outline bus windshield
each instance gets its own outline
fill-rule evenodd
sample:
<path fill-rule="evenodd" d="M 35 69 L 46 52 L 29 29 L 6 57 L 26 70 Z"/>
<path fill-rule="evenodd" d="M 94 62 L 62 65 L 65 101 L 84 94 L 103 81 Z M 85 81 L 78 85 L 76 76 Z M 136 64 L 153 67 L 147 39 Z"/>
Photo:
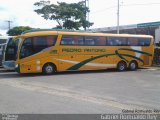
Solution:
<path fill-rule="evenodd" d="M 40 52 L 44 50 L 45 49 L 49 48 L 55 45 L 57 37 L 58 36 L 40 36 L 38 37 L 30 37 L 24 40 L 24 41 L 21 48 L 20 54 L 20 58 L 24 58 Z"/>
<path fill-rule="evenodd" d="M 7 44 L 5 54 L 5 61 L 15 60 L 14 61 L 16 60 L 16 56 L 18 48 L 19 39 L 10 38 Z"/>

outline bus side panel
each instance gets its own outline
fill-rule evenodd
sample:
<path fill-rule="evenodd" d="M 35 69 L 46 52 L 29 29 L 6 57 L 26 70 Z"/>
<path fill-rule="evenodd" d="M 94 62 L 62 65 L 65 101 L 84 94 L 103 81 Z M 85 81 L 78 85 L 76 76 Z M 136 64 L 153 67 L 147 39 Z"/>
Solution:
<path fill-rule="evenodd" d="M 43 53 L 42 52 L 39 54 L 28 57 L 21 60 L 20 67 L 20 73 L 33 73 L 42 72 L 42 67 L 43 69 L 44 64 L 48 63 L 52 63 L 56 65 L 57 68 L 58 66 L 58 61 L 57 61 L 53 58 L 58 58 L 58 55 L 56 54 L 51 54 L 51 51 L 53 50 L 48 51 Z"/>
<path fill-rule="evenodd" d="M 60 71 L 71 70 L 88 70 L 103 69 L 110 68 L 114 68 L 118 65 L 116 65 L 119 60 L 119 57 L 115 55 L 115 51 L 111 50 L 108 49 L 108 47 L 96 46 L 88 46 L 90 47 L 82 46 L 77 47 L 73 46 L 61 46 L 60 49 L 59 59 L 60 63 L 59 67 Z"/>
<path fill-rule="evenodd" d="M 142 58 L 144 62 L 144 66 L 151 66 L 152 64 L 154 53 L 154 45 L 152 45 L 150 46 L 142 47 L 142 51 L 143 51 L 150 54 L 151 55 L 143 55 L 143 58 Z"/>

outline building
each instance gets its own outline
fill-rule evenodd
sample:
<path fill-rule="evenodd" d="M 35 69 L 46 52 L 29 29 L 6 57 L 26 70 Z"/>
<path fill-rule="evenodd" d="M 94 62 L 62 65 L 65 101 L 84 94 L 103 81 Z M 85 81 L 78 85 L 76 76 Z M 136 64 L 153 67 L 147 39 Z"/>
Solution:
<path fill-rule="evenodd" d="M 119 26 L 120 33 L 119 31 L 119 33 L 135 34 L 142 34 L 151 35 L 155 38 L 155 42 L 156 44 L 160 44 L 160 21 L 156 21 L 158 22 L 152 22 L 144 23 L 129 25 L 125 25 Z M 111 33 L 117 33 L 117 27 L 115 26 L 113 27 L 107 27 L 101 28 L 91 29 L 90 31 L 94 32 L 98 32 Z"/>

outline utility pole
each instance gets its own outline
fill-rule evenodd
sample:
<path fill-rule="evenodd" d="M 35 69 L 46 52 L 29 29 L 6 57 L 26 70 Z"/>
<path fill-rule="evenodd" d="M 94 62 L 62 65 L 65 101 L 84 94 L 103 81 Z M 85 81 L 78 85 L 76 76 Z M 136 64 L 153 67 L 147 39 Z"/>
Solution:
<path fill-rule="evenodd" d="M 85 22 L 87 19 L 87 12 L 85 10 Z M 87 7 L 87 2 L 86 4 L 87 0 L 85 0 L 85 7 Z M 85 23 L 85 32 L 86 30 L 86 21 Z"/>
<path fill-rule="evenodd" d="M 89 12 L 87 16 L 87 12 L 85 10 L 85 21 L 88 20 L 89 22 Z M 90 0 L 85 0 L 85 7 L 88 7 L 89 9 L 89 1 Z M 85 23 L 85 25 L 85 32 L 87 28 L 86 25 Z M 88 3 L 86 2 L 88 1 Z"/>
<path fill-rule="evenodd" d="M 120 10 L 119 9 L 120 7 L 119 0 L 118 0 L 117 9 L 117 34 L 119 34 L 119 19 L 120 15 L 119 12 Z"/>
<path fill-rule="evenodd" d="M 8 30 L 10 30 L 11 26 L 11 22 L 13 21 L 7 20 L 6 21 L 8 24 Z"/>
<path fill-rule="evenodd" d="M 89 22 L 89 11 L 88 13 L 88 18 L 87 18 Z M 88 9 L 89 7 L 89 0 L 88 1 Z"/>

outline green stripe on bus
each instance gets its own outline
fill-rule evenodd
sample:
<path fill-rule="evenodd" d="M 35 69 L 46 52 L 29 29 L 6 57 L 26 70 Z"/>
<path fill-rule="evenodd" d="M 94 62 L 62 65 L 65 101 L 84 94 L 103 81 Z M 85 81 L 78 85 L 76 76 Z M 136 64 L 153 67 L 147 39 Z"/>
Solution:
<path fill-rule="evenodd" d="M 102 55 L 90 58 L 83 61 L 75 65 L 74 65 L 67 70 L 76 70 L 83 66 L 84 65 L 94 60 L 102 57 L 116 55 L 114 54 L 105 54 L 103 55 Z"/>
<path fill-rule="evenodd" d="M 103 58 L 101 57 L 114 56 L 115 55 L 119 57 L 127 62 L 128 62 L 124 57 L 124 56 L 127 57 L 133 58 L 143 63 L 144 65 L 144 61 L 141 59 L 132 55 L 126 54 L 121 54 L 117 51 L 122 50 L 131 51 L 136 52 L 150 56 L 153 56 L 149 53 L 136 50 L 129 49 L 123 48 L 121 48 L 117 50 L 116 49 L 115 54 L 105 54 L 90 58 L 83 61 L 70 67 L 70 68 L 67 69 L 70 70 L 76 70 L 83 66 L 84 65 L 96 59 Z"/>

